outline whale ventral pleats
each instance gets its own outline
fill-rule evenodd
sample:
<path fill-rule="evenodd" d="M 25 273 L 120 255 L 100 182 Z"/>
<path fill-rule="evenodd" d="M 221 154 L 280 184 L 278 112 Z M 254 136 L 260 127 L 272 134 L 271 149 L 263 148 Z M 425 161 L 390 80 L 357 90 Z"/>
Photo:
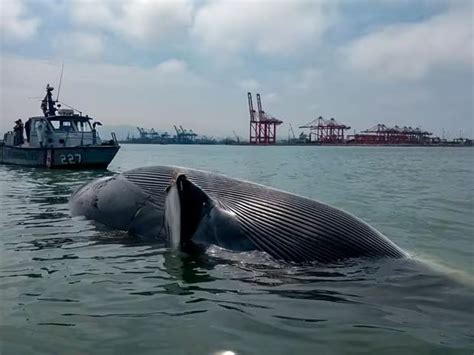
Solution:
<path fill-rule="evenodd" d="M 320 202 L 268 187 L 213 173 L 192 169 L 169 166 L 157 166 L 135 169 L 119 174 L 118 178 L 105 181 L 101 184 L 94 182 L 83 188 L 86 193 L 76 194 L 71 199 L 75 205 L 81 206 L 79 213 L 115 228 L 123 229 L 135 235 L 170 239 L 165 224 L 175 225 L 173 239 L 181 247 L 196 244 L 206 247 L 213 245 L 236 251 L 257 250 L 266 252 L 276 259 L 297 262 L 315 261 L 324 263 L 359 257 L 407 257 L 406 253 L 382 234 L 358 218 L 348 213 Z M 89 203 L 98 199 L 99 210 Z M 130 225 L 126 225 L 129 216 L 135 216 Z M 167 213 L 172 215 L 165 216 L 167 207 L 174 206 Z M 170 189 L 174 191 L 172 198 L 168 196 Z M 123 223 L 111 223 L 121 219 Z"/>

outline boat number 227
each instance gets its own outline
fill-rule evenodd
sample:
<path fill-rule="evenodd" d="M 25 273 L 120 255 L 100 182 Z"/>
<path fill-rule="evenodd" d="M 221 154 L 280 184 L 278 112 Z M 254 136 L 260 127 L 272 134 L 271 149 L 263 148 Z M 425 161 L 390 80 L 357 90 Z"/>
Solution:
<path fill-rule="evenodd" d="M 60 157 L 61 164 L 80 164 L 81 162 L 81 154 L 61 154 Z"/>

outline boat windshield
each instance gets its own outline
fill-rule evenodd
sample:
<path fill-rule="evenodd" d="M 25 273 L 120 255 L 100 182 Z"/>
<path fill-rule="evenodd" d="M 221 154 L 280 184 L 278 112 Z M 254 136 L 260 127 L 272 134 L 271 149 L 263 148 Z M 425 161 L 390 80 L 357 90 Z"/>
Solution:
<path fill-rule="evenodd" d="M 92 128 L 89 121 L 81 121 L 77 122 L 77 127 L 79 132 L 91 132 L 92 130 Z"/>
<path fill-rule="evenodd" d="M 49 119 L 49 121 L 55 131 L 76 131 L 73 121 L 65 119 L 57 120 L 59 119 Z"/>

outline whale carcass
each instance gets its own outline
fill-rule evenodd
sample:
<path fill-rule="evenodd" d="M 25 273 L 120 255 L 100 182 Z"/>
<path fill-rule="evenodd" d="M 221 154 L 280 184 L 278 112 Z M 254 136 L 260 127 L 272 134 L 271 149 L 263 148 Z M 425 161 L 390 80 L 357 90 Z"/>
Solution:
<path fill-rule="evenodd" d="M 378 231 L 360 219 L 348 213 L 320 202 L 272 188 L 222 175 L 193 169 L 169 166 L 157 166 L 131 170 L 111 177 L 101 178 L 79 188 L 70 198 L 70 208 L 73 215 L 82 215 L 113 228 L 123 230 L 140 237 L 165 239 L 173 248 L 186 249 L 196 245 L 203 246 L 215 245 L 231 250 L 240 251 L 261 250 L 278 259 L 297 262 L 315 261 L 325 263 L 359 257 L 407 257 L 406 253 Z"/>

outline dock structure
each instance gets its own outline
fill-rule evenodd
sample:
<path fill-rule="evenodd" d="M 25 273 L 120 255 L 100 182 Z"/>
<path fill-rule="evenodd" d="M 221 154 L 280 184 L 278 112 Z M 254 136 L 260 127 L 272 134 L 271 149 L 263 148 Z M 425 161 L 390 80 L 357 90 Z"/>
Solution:
<path fill-rule="evenodd" d="M 136 140 L 142 143 L 153 143 L 151 142 L 159 143 L 164 142 L 170 140 L 170 136 L 167 132 L 161 133 L 160 133 L 156 131 L 152 128 L 148 130 L 144 128 L 138 127 L 136 127 L 139 133 L 139 138 L 133 140 Z M 130 140 L 130 138 L 127 139 Z"/>
<path fill-rule="evenodd" d="M 140 138 L 143 140 L 156 140 L 164 137 L 168 137 L 170 135 L 166 132 L 162 134 L 161 134 L 154 130 L 154 128 L 152 128 L 149 130 L 140 127 L 136 127 L 139 133 Z"/>
<path fill-rule="evenodd" d="M 344 124 L 339 123 L 333 118 L 329 119 L 325 119 L 321 116 L 316 119 L 298 128 L 310 128 L 309 138 L 309 142 L 313 142 L 329 144 L 344 143 L 345 131 L 350 129 L 351 127 Z"/>
<path fill-rule="evenodd" d="M 253 108 L 252 94 L 248 91 L 248 101 L 250 117 L 250 131 L 249 140 L 250 144 L 276 144 L 276 127 L 284 122 L 268 114 L 264 111 L 262 107 L 261 98 L 259 93 L 256 94 L 257 100 L 257 104 L 258 112 Z"/>
<path fill-rule="evenodd" d="M 152 128 L 148 130 L 140 127 L 136 127 L 139 133 L 139 139 L 131 138 L 133 139 L 128 138 L 128 141 L 132 141 L 136 143 L 144 143 L 167 144 L 190 144 L 198 142 L 197 136 L 199 136 L 191 130 L 187 130 L 180 126 L 173 125 L 176 132 L 176 136 L 172 136 L 166 132 L 162 133 L 158 132 Z"/>
<path fill-rule="evenodd" d="M 179 129 L 175 124 L 174 128 L 176 132 L 176 139 L 177 143 L 193 143 L 195 140 L 197 136 L 198 135 L 191 130 L 186 130 L 181 126 L 179 126 Z"/>
<path fill-rule="evenodd" d="M 398 127 L 400 126 L 389 127 L 384 124 L 378 124 L 357 134 L 348 137 L 350 143 L 361 144 L 421 144 L 430 143 L 432 133 L 425 131 L 418 127 L 417 128 L 407 127 Z"/>

